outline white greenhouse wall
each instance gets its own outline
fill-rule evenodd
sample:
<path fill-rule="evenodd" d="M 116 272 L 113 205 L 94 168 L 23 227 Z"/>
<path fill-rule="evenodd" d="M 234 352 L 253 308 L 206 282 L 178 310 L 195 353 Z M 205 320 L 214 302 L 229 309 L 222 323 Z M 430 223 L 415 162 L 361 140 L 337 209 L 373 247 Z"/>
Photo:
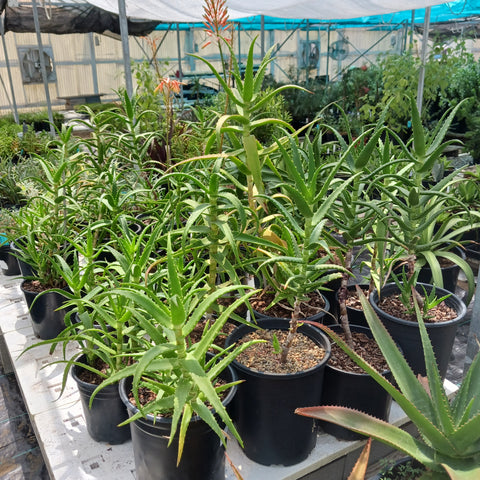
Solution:
<path fill-rule="evenodd" d="M 265 31 L 265 50 L 274 45 L 281 45 L 269 71 L 280 81 L 293 81 L 306 78 L 307 70 L 300 68 L 303 62 L 302 51 L 306 42 L 317 42 L 319 50 L 318 62 L 308 70 L 308 78 L 328 74 L 330 79 L 335 79 L 345 67 L 374 63 L 381 52 L 401 52 L 408 37 L 408 31 L 402 27 L 392 32 L 383 30 L 355 28 L 329 31 L 312 28 L 294 31 L 282 30 Z M 106 102 L 117 98 L 116 91 L 124 85 L 122 46 L 118 38 L 90 33 L 65 35 L 42 34 L 43 47 L 51 49 L 55 70 L 55 80 L 49 84 L 50 98 L 55 109 L 62 109 L 66 102 L 59 97 L 99 93 L 104 94 L 101 101 Z M 45 94 L 43 83 L 23 84 L 17 48 L 29 46 L 35 48 L 37 43 L 35 34 L 6 32 L 5 37 L 17 105 L 19 111 L 32 110 L 46 107 Z M 157 59 L 164 75 L 174 75 L 178 68 L 177 32 L 174 24 L 169 32 L 156 31 L 150 35 L 150 39 L 130 37 L 129 45 L 132 62 L 139 62 L 152 56 L 152 38 L 158 46 Z M 208 69 L 203 63 L 188 56 L 187 51 L 206 57 L 219 69 L 220 65 L 217 47 L 213 45 L 201 48 L 208 38 L 202 28 L 180 31 L 180 42 L 182 54 L 182 72 L 186 77 L 209 74 Z M 258 36 L 255 51 L 255 61 L 259 63 L 261 56 L 260 31 L 240 31 L 240 43 L 237 30 L 234 37 L 233 46 L 238 58 L 243 61 L 253 38 Z M 11 95 L 3 47 L 0 51 L 0 115 L 11 113 Z M 348 39 L 348 52 L 344 59 L 334 60 L 328 54 L 328 46 L 342 38 Z M 471 52 L 478 53 L 477 45 L 469 40 L 467 44 Z M 208 75 L 201 82 L 214 85 L 213 77 Z"/>

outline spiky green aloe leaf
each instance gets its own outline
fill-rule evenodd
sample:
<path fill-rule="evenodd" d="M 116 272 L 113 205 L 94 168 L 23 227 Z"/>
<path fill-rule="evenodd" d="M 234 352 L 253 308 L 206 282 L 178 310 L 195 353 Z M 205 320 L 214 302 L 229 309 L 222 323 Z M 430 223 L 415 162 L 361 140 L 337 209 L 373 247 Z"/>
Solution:
<path fill-rule="evenodd" d="M 439 470 L 439 467 L 435 460 L 435 450 L 401 429 L 386 422 L 359 411 L 343 407 L 331 406 L 320 406 L 318 407 L 308 407 L 295 409 L 295 413 L 320 420 L 334 423 L 349 429 L 353 431 L 376 439 L 414 458 L 424 465 L 435 470 Z"/>

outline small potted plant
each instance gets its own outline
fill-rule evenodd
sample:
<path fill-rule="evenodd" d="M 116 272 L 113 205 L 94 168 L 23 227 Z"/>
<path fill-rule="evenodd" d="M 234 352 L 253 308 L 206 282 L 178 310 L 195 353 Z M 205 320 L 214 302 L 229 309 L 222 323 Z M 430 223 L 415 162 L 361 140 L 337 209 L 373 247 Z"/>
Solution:
<path fill-rule="evenodd" d="M 17 231 L 16 216 L 16 212 L 9 209 L 0 208 L 0 260 L 3 260 L 6 264 L 6 268 L 3 269 L 3 273 L 8 276 L 20 275 L 20 271 L 17 259 L 14 255 L 12 250 L 10 244 L 17 236 L 16 231 Z"/>
<path fill-rule="evenodd" d="M 127 305 L 125 313 L 129 315 L 131 324 L 139 327 L 143 332 L 137 334 L 139 349 L 130 355 L 131 362 L 103 382 L 93 393 L 91 402 L 107 386 L 120 381 L 120 394 L 131 416 L 124 424 L 130 424 L 135 460 L 137 479 L 144 480 L 157 476 L 167 479 L 224 479 L 224 455 L 222 445 L 227 443 L 222 424 L 227 425 L 231 434 L 241 442 L 240 437 L 228 414 L 226 403 L 231 402 L 235 379 L 231 374 L 223 373 L 236 356 L 249 345 L 225 349 L 213 346 L 215 339 L 231 313 L 255 291 L 245 293 L 223 311 L 215 321 L 207 324 L 199 341 L 194 343 L 189 341 L 189 335 L 214 303 L 228 292 L 249 290 L 248 286 L 230 285 L 210 293 L 204 274 L 192 275 L 181 259 L 174 257 L 169 235 L 167 250 L 167 274 L 160 279 L 157 291 L 147 286 L 134 285 L 115 288 L 114 292 L 118 299 L 124 299 Z"/>
<path fill-rule="evenodd" d="M 44 192 L 31 198 L 26 206 L 19 211 L 17 217 L 19 236 L 14 243 L 15 254 L 19 260 L 20 268 L 24 277 L 21 287 L 30 310 L 35 335 L 42 339 L 51 339 L 63 330 L 65 310 L 60 308 L 64 300 L 64 289 L 66 285 L 59 266 L 58 256 L 68 259 L 69 239 L 71 235 L 70 226 L 78 211 L 74 204 L 75 188 L 79 179 L 81 169 L 77 158 L 73 158 L 70 144 L 71 128 L 61 134 L 55 149 L 50 150 L 52 157 L 38 158 L 43 172 L 43 176 L 34 178 L 36 182 Z"/>
<path fill-rule="evenodd" d="M 123 443 L 130 438 L 129 426 L 117 427 L 128 418 L 127 411 L 119 396 L 118 385 L 109 385 L 91 402 L 91 396 L 97 386 L 124 367 L 124 363 L 137 348 L 136 336 L 139 329 L 129 322 L 132 314 L 128 307 L 128 298 L 116 295 L 117 289 L 123 285 L 135 285 L 143 282 L 162 228 L 146 229 L 139 235 L 134 235 L 124 221 L 120 236 L 117 240 L 117 249 L 109 248 L 109 252 L 115 260 L 101 266 L 94 260 L 97 253 L 93 247 L 93 233 L 71 241 L 73 249 L 68 263 L 58 255 L 57 260 L 64 280 L 70 289 L 64 292 L 65 307 L 69 309 L 64 319 L 66 326 L 55 338 L 36 343 L 28 349 L 51 344 L 51 351 L 61 346 L 64 358 L 56 363 L 64 364 L 64 369 L 61 395 L 66 384 L 67 378 L 70 372 L 78 386 L 88 433 L 93 440 L 113 444 Z"/>

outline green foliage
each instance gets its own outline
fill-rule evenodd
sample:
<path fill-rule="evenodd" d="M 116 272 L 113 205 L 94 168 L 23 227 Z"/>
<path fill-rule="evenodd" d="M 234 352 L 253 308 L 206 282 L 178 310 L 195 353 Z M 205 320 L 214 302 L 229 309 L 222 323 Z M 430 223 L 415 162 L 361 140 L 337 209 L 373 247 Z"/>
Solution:
<path fill-rule="evenodd" d="M 21 113 L 19 115 L 19 122 L 21 126 L 24 123 L 32 127 L 36 130 L 49 130 L 49 119 L 47 110 L 41 110 L 41 111 Z M 63 121 L 63 115 L 57 111 L 53 111 L 52 114 L 55 129 L 61 129 Z"/>
<path fill-rule="evenodd" d="M 0 161 L 5 161 L 10 159 L 21 152 L 19 133 L 22 131 L 20 126 L 16 124 L 8 124 L 0 127 Z"/>
<path fill-rule="evenodd" d="M 382 470 L 381 476 L 381 480 L 415 480 L 422 476 L 421 475 L 425 473 L 425 468 L 412 459 L 401 463 L 396 463 L 392 461 L 387 461 L 383 462 L 385 466 Z"/>
<path fill-rule="evenodd" d="M 101 384 L 92 395 L 92 400 L 101 388 L 133 375 L 132 391 L 139 411 L 124 423 L 131 422 L 148 414 L 169 413 L 172 418 L 172 423 L 169 444 L 175 439 L 175 433 L 179 431 L 178 463 L 182 455 L 185 438 L 191 416 L 198 415 L 215 431 L 225 444 L 225 438 L 222 428 L 211 410 L 227 425 L 231 433 L 242 442 L 221 400 L 221 393 L 233 384 L 215 386 L 215 381 L 220 373 L 232 362 L 237 355 L 252 343 L 229 349 L 219 349 L 211 361 L 206 358 L 207 352 L 232 312 L 256 291 L 244 294 L 231 305 L 212 323 L 207 325 L 199 342 L 190 345 L 187 337 L 216 300 L 226 293 L 250 288 L 239 285 L 221 288 L 209 294 L 201 278 L 190 278 L 189 272 L 174 257 L 170 240 L 167 247 L 167 275 L 161 280 L 160 295 L 155 294 L 152 290 L 135 285 L 115 289 L 114 293 L 128 301 L 127 309 L 133 322 L 145 330 L 149 340 L 144 339 L 144 349 L 133 356 L 135 362 L 119 371 Z M 156 399 L 143 407 L 140 401 L 138 389 L 144 385 L 156 393 Z"/>
<path fill-rule="evenodd" d="M 17 238 L 17 230 L 16 211 L 14 210 L 4 208 L 0 208 L 0 235 L 6 238 L 7 242 L 10 242 Z"/>
<path fill-rule="evenodd" d="M 0 159 L 0 207 L 7 207 L 20 206 L 26 202 L 26 197 L 23 191 L 21 185 L 18 184 L 18 178 L 16 174 L 16 167 L 11 160 L 7 159 L 3 160 Z"/>
<path fill-rule="evenodd" d="M 400 275 L 392 274 L 392 277 L 400 292 L 399 297 L 408 315 L 415 315 L 415 306 L 412 294 L 412 289 L 415 289 L 418 281 L 418 272 L 416 272 L 409 278 L 403 269 Z M 431 317 L 430 310 L 441 304 L 441 303 L 452 295 L 450 294 L 437 298 L 436 291 L 434 284 L 429 294 L 423 285 L 420 285 L 421 289 L 422 301 L 421 309 L 422 313 L 422 318 L 427 322 Z"/>
<path fill-rule="evenodd" d="M 395 379 L 397 387 L 395 387 L 351 349 L 333 332 L 326 327 L 320 326 L 350 357 L 368 373 L 393 397 L 420 432 L 419 439 L 397 427 L 360 412 L 341 407 L 313 407 L 296 409 L 296 413 L 335 423 L 378 440 L 392 446 L 417 460 L 433 473 L 435 479 L 448 478 L 455 480 L 474 480 L 480 473 L 480 403 L 479 396 L 480 354 L 476 355 L 454 399 L 450 401 L 444 389 L 436 363 L 432 346 L 418 305 L 415 308 L 421 336 L 428 376 L 417 378 L 367 300 L 359 288 L 358 292 L 367 321 Z"/>
<path fill-rule="evenodd" d="M 264 108 L 272 98 L 284 90 L 291 88 L 301 88 L 294 85 L 285 85 L 270 92 L 266 95 L 262 95 L 262 85 L 268 66 L 273 60 L 272 56 L 273 46 L 267 53 L 255 71 L 254 64 L 254 54 L 255 38 L 251 43 L 245 64 L 245 71 L 243 76 L 230 43 L 225 42 L 230 51 L 233 65 L 232 75 L 235 82 L 235 87 L 230 87 L 226 82 L 223 77 L 211 63 L 202 57 L 191 55 L 205 63 L 216 77 L 232 105 L 237 109 L 235 114 L 223 114 L 218 120 L 215 134 L 211 136 L 207 145 L 206 153 L 209 153 L 214 144 L 221 148 L 223 135 L 229 136 L 230 141 L 235 150 L 232 156 L 238 167 L 247 176 L 249 206 L 253 211 L 255 207 L 254 188 L 260 194 L 265 194 L 265 188 L 262 173 L 265 157 L 255 135 L 256 129 L 270 125 L 276 125 L 291 129 L 288 123 L 278 118 L 257 118 L 258 113 L 264 112 Z"/>

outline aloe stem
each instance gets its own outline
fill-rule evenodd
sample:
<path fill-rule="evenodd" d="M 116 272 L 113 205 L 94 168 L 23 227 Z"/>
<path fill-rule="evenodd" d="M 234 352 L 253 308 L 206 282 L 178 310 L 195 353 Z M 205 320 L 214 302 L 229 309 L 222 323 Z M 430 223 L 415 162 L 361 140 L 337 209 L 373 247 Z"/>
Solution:
<path fill-rule="evenodd" d="M 348 273 L 344 272 L 341 278 L 341 285 L 338 291 L 339 311 L 339 315 L 340 323 L 344 332 L 347 345 L 354 350 L 353 340 L 349 323 L 348 314 L 346 306 L 346 301 L 348 292 L 347 287 L 349 275 Z M 345 268 L 349 271 L 351 271 L 352 254 L 352 250 L 347 250 L 345 257 Z"/>

